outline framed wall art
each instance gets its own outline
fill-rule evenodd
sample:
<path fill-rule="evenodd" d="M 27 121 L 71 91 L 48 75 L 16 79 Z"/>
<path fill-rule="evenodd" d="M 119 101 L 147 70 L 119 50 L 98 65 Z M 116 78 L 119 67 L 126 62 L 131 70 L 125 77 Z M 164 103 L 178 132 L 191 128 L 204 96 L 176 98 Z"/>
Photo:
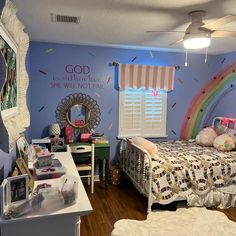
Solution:
<path fill-rule="evenodd" d="M 18 85 L 19 81 L 18 77 L 18 66 L 19 68 L 18 59 L 18 51 L 17 46 L 2 24 L 0 24 L 0 109 L 3 120 L 4 119 L 16 113 L 18 108 L 18 90 L 19 92 Z"/>
<path fill-rule="evenodd" d="M 29 45 L 29 37 L 24 31 L 24 25 L 19 20 L 17 16 L 17 8 L 10 0 L 6 0 L 0 16 L 0 135 L 0 149 L 8 153 L 14 149 L 16 141 L 29 125 L 30 123 L 30 116 L 27 104 L 27 99 L 26 95 L 29 82 L 28 75 L 26 69 L 26 57 Z"/>

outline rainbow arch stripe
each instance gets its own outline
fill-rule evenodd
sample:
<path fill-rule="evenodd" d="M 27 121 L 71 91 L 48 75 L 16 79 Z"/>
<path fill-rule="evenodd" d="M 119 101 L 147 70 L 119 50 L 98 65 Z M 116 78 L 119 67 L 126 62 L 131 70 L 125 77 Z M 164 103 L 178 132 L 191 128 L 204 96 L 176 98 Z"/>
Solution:
<path fill-rule="evenodd" d="M 195 138 L 198 132 L 206 125 L 210 115 L 219 100 L 227 93 L 231 90 L 235 88 L 236 84 L 236 62 L 226 68 L 218 74 L 212 78 L 194 98 L 191 103 L 185 116 L 182 124 L 180 136 L 181 139 L 186 139 Z"/>

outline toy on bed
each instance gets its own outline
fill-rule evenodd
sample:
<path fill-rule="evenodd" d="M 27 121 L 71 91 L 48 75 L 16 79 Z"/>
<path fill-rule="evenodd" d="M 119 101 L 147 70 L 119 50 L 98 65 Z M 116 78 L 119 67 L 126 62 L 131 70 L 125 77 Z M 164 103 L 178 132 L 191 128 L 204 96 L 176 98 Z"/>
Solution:
<path fill-rule="evenodd" d="M 127 140 L 122 140 L 121 145 L 120 165 L 122 169 L 129 177 L 138 191 L 148 198 L 148 207 L 147 211 L 150 212 L 153 203 L 168 204 L 174 201 L 183 200 L 187 200 L 188 204 L 192 206 L 216 206 L 222 208 L 236 206 L 236 188 L 234 187 L 236 182 L 236 152 L 228 152 L 231 148 L 235 147 L 234 138 L 232 134 L 235 128 L 235 119 L 233 128 L 230 128 L 231 136 L 227 133 L 227 135 L 223 134 L 218 135 L 216 126 L 222 125 L 226 126 L 226 119 L 218 117 L 214 119 L 213 126 L 216 132 L 211 128 L 204 129 L 203 133 L 206 137 L 197 137 L 201 140 L 204 140 L 206 146 L 200 145 L 194 140 L 169 141 L 154 143 L 141 137 L 137 137 Z M 230 118 L 228 121 L 234 120 Z M 211 143 L 211 147 L 207 146 Z M 234 197 L 230 196 L 234 193 Z M 227 122 L 228 127 L 230 122 Z M 219 150 L 228 151 L 223 152 Z"/>

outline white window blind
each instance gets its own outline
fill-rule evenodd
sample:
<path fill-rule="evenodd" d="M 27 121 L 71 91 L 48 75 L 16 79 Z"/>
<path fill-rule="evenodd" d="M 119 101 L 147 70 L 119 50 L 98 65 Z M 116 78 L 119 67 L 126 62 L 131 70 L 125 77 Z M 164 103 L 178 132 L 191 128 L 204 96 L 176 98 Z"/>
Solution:
<path fill-rule="evenodd" d="M 120 90 L 119 95 L 119 137 L 131 137 L 135 136 L 150 137 L 166 137 L 166 116 L 167 96 L 166 92 L 159 91 L 155 96 L 151 90 L 135 89 L 126 89 L 124 90 Z"/>

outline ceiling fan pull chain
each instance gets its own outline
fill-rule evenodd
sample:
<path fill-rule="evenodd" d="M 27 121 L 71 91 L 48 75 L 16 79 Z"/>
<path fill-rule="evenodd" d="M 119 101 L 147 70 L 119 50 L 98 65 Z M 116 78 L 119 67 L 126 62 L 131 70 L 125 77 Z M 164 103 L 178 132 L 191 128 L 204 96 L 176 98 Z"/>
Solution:
<path fill-rule="evenodd" d="M 188 64 L 187 61 L 187 50 L 186 48 L 185 59 L 185 66 L 186 68 Z"/>
<path fill-rule="evenodd" d="M 207 57 L 208 51 L 206 46 L 206 48 L 205 61 L 206 64 L 207 62 Z"/>

